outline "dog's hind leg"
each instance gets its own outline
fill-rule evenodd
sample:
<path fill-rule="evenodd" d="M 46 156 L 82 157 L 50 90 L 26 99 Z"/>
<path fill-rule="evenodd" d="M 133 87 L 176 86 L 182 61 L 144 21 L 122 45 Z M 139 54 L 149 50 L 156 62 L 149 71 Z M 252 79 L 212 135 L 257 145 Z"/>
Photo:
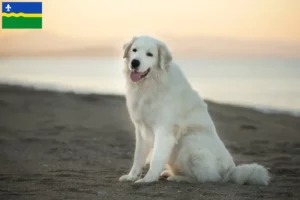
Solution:
<path fill-rule="evenodd" d="M 159 175 L 162 177 L 168 178 L 166 177 L 168 177 L 176 175 L 175 174 L 173 170 L 168 163 L 166 166 L 166 169 Z"/>
<path fill-rule="evenodd" d="M 187 167 L 189 167 L 189 172 L 191 176 L 196 178 L 198 182 L 204 183 L 205 182 L 217 182 L 221 180 L 221 177 L 218 168 L 217 160 L 215 156 L 207 149 L 199 149 L 190 155 L 189 162 Z"/>
<path fill-rule="evenodd" d="M 171 171 L 169 170 L 165 170 L 159 175 L 163 177 L 168 177 L 172 176 Z"/>
<path fill-rule="evenodd" d="M 184 182 L 193 183 L 197 182 L 197 180 L 187 176 L 180 176 L 174 175 L 176 176 L 170 176 L 166 179 L 169 181 L 180 182 Z"/>

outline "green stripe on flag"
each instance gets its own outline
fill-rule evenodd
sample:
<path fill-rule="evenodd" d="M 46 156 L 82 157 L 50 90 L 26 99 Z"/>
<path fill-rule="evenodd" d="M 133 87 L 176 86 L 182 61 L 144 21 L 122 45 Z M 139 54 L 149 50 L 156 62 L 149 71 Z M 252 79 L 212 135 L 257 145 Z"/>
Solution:
<path fill-rule="evenodd" d="M 42 27 L 42 18 L 40 17 L 6 17 L 2 16 L 2 28 L 5 29 L 41 29 Z"/>

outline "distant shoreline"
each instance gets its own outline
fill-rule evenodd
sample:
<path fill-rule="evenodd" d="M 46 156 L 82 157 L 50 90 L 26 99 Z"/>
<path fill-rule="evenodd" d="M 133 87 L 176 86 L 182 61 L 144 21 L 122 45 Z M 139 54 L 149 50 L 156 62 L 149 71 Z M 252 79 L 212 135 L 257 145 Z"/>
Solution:
<path fill-rule="evenodd" d="M 124 98 L 124 94 L 120 93 L 104 93 L 94 90 L 90 90 L 74 88 L 69 87 L 65 86 L 65 87 L 53 84 L 50 85 L 46 84 L 37 84 L 39 85 L 32 83 L 10 82 L 0 81 L 0 88 L 7 87 L 9 87 L 27 90 L 31 90 L 39 92 L 46 92 L 44 91 L 55 93 L 57 92 L 62 93 L 69 93 L 81 95 L 85 95 L 108 96 L 113 96 L 120 97 Z M 260 112 L 264 114 L 279 115 L 285 115 L 295 117 L 300 117 L 300 111 L 295 110 L 297 111 L 288 110 L 273 108 L 265 106 L 249 105 L 241 104 L 237 103 L 223 102 L 213 100 L 204 98 L 205 101 L 208 102 L 221 105 L 233 107 L 237 107 L 254 110 Z"/>

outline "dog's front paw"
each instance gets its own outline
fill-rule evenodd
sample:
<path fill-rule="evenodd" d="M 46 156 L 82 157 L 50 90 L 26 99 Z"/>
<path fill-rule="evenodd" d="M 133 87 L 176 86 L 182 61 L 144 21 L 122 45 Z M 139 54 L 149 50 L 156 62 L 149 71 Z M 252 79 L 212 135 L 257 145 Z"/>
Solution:
<path fill-rule="evenodd" d="M 135 182 L 136 184 L 145 183 L 151 183 L 157 181 L 156 179 L 150 179 L 145 177 L 143 178 L 142 178 L 138 180 Z"/>
<path fill-rule="evenodd" d="M 124 175 L 119 178 L 120 183 L 121 182 L 130 181 L 135 181 L 139 178 L 137 176 L 133 176 L 129 174 L 128 175 Z"/>
<path fill-rule="evenodd" d="M 137 184 L 144 183 L 146 183 L 145 179 L 143 178 L 140 179 L 134 182 Z"/>

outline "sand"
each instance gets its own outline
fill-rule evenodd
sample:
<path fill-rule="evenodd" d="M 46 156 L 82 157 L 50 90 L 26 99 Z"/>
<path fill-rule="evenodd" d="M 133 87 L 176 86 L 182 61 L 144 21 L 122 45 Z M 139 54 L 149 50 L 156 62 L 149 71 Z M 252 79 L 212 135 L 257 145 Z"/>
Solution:
<path fill-rule="evenodd" d="M 231 199 L 300 199 L 300 118 L 278 114 L 266 114 L 250 109 L 208 102 L 209 110 L 215 122 L 220 136 L 232 154 L 237 164 L 256 162 L 264 165 L 269 168 L 272 175 L 272 181 L 268 187 L 261 186 L 239 185 L 230 183 L 202 184 L 172 183 L 165 180 L 145 185 L 135 185 L 131 183 L 119 183 L 118 178 L 128 172 L 131 166 L 134 149 L 134 131 L 125 106 L 125 99 L 121 96 L 97 95 L 93 94 L 87 95 L 47 91 L 38 91 L 33 89 L 16 86 L 0 85 L 0 199 L 86 199 L 118 199 L 122 200 L 133 199 L 149 200 L 158 199 L 185 199 Z"/>

